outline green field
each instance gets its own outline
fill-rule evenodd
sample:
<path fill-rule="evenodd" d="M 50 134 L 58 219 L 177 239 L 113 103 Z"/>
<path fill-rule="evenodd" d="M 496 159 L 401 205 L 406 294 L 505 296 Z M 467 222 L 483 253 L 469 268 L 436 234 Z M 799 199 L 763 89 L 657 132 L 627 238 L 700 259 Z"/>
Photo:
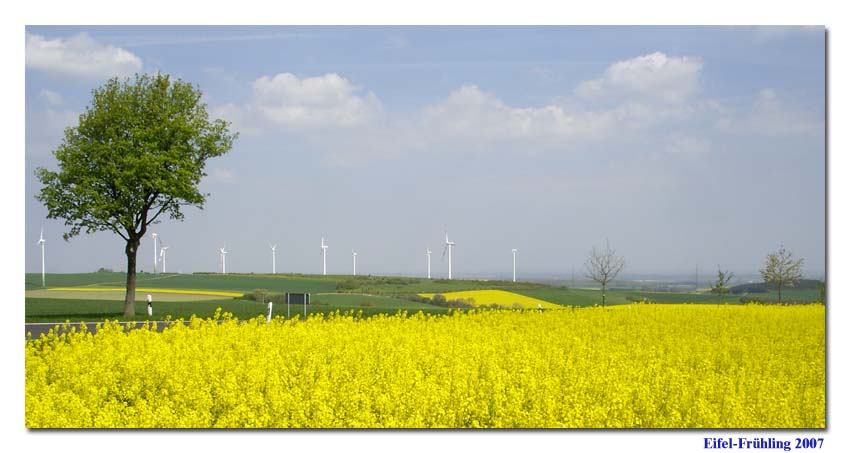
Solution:
<path fill-rule="evenodd" d="M 721 299 L 718 295 L 704 292 L 698 293 L 676 292 L 658 292 L 627 290 L 606 291 L 606 305 L 616 305 L 633 303 L 645 300 L 652 303 L 667 304 L 693 303 L 698 304 L 737 304 L 742 303 L 741 299 L 754 300 L 758 302 L 774 301 L 778 298 L 777 292 L 745 294 L 726 294 Z M 545 300 L 562 305 L 575 306 L 589 306 L 601 304 L 601 291 L 596 289 L 576 288 L 572 289 L 550 287 L 546 288 L 519 289 L 514 292 Z M 819 294 L 817 290 L 807 290 L 785 289 L 783 293 L 783 303 L 807 303 L 818 300 Z"/>
<path fill-rule="evenodd" d="M 60 298 L 26 298 L 26 322 L 32 322 L 97 321 L 105 319 L 123 319 L 123 301 L 87 300 Z M 445 313 L 447 309 L 417 302 L 381 296 L 340 294 L 319 294 L 312 296 L 311 304 L 307 308 L 307 314 L 341 311 L 362 311 L 363 316 L 369 316 L 380 313 L 394 313 L 405 310 L 411 313 L 419 311 L 435 314 Z M 187 319 L 193 314 L 204 318 L 212 316 L 218 307 L 240 319 L 247 319 L 266 314 L 266 304 L 262 302 L 233 299 L 221 299 L 204 301 L 154 303 L 154 317 L 148 318 L 146 314 L 146 302 L 136 302 L 136 316 L 130 320 L 144 321 L 150 319 L 160 320 L 169 315 L 172 319 L 183 318 Z M 274 304 L 273 309 L 274 316 L 286 316 L 286 304 Z M 303 305 L 292 304 L 289 309 L 292 316 L 299 315 L 303 316 Z"/>
<path fill-rule="evenodd" d="M 157 275 L 141 273 L 137 278 L 137 286 L 162 289 L 213 290 L 249 293 L 262 288 L 266 293 L 307 292 L 312 294 L 312 302 L 307 313 L 325 313 L 335 311 L 362 310 L 364 316 L 405 310 L 409 312 L 445 313 L 448 309 L 417 301 L 417 293 L 441 293 L 472 290 L 497 289 L 514 292 L 565 306 L 583 307 L 601 304 L 601 293 L 598 289 L 557 287 L 537 283 L 478 280 L 451 280 L 398 277 L 282 274 L 175 274 Z M 42 290 L 40 274 L 26 274 L 25 318 L 27 322 L 96 321 L 123 317 L 123 292 L 76 293 Z M 267 307 L 263 302 L 230 298 L 192 300 L 187 296 L 174 297 L 154 294 L 154 319 L 187 318 L 193 314 L 203 317 L 211 316 L 219 307 L 241 319 L 264 315 Z M 628 304 L 644 300 L 654 303 L 740 304 L 742 300 L 772 301 L 776 299 L 777 293 L 729 294 L 722 299 L 710 293 L 653 292 L 630 290 L 611 290 L 606 293 L 606 305 Z M 47 287 L 122 288 L 126 278 L 124 273 L 91 273 L 87 274 L 47 274 Z M 783 293 L 783 303 L 808 303 L 818 298 L 818 290 L 786 289 Z M 147 319 L 144 302 L 137 302 L 135 321 Z M 285 305 L 277 303 L 274 309 L 274 315 L 285 315 Z M 291 306 L 291 314 L 303 313 L 303 306 Z"/>
<path fill-rule="evenodd" d="M 720 299 L 716 296 L 712 295 L 685 293 L 644 292 L 640 291 L 618 291 L 606 291 L 606 305 L 616 305 L 633 303 L 644 300 L 655 303 L 720 303 Z M 601 291 L 594 289 L 579 289 L 546 288 L 542 289 L 524 289 L 515 291 L 521 294 L 549 301 L 557 304 L 569 306 L 589 306 L 601 304 Z M 737 298 L 724 297 L 724 301 L 730 303 L 737 300 Z"/>
<path fill-rule="evenodd" d="M 259 302 L 228 299 L 212 301 L 172 302 L 165 302 L 154 305 L 154 317 L 149 319 L 146 315 L 146 304 L 136 302 L 136 316 L 128 319 L 123 317 L 123 301 L 86 300 L 51 298 L 26 298 L 26 322 L 54 322 L 61 323 L 67 320 L 74 322 L 81 321 L 101 321 L 105 319 L 120 319 L 144 321 L 150 319 L 160 320 L 169 315 L 173 318 L 188 318 L 193 314 L 203 317 L 211 317 L 219 306 L 224 311 L 232 313 L 240 319 L 246 319 L 265 314 L 265 305 Z"/>
<path fill-rule="evenodd" d="M 185 289 L 223 290 L 241 292 L 249 292 L 261 288 L 273 292 L 332 292 L 336 290 L 336 284 L 343 277 L 337 276 L 309 276 L 294 274 L 258 275 L 234 274 L 223 275 L 217 274 L 155 274 L 142 273 L 137 275 L 137 286 L 141 287 Z M 124 287 L 126 280 L 126 273 L 63 274 L 48 274 L 46 280 L 47 288 L 77 286 L 112 287 Z M 41 274 L 26 274 L 25 290 L 41 289 Z"/>
<path fill-rule="evenodd" d="M 462 280 L 432 279 L 403 277 L 361 276 L 356 277 L 346 276 L 339 280 L 340 291 L 370 294 L 397 295 L 407 295 L 423 293 L 453 292 L 490 289 L 512 291 L 519 289 L 541 289 L 552 288 L 551 286 L 538 283 L 524 282 L 512 282 L 496 280 Z"/>
<path fill-rule="evenodd" d="M 792 289 L 783 289 L 782 294 L 782 299 L 783 303 L 806 303 L 820 299 L 820 294 L 819 290 L 813 289 Z M 759 301 L 774 301 L 778 299 L 778 292 L 774 290 L 766 293 L 747 293 L 736 295 L 729 295 L 733 297 L 737 300 L 743 298 Z"/>

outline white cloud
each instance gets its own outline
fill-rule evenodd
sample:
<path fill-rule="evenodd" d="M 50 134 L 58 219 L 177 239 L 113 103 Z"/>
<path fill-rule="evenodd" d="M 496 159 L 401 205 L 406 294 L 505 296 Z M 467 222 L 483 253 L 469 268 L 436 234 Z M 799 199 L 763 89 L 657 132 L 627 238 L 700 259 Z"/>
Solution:
<path fill-rule="evenodd" d="M 281 73 L 271 77 L 263 76 L 253 82 L 253 98 L 250 103 L 243 105 L 227 104 L 216 109 L 217 114 L 250 131 L 257 132 L 276 127 L 284 127 L 291 130 L 311 131 L 332 128 L 359 126 L 370 123 L 382 114 L 382 105 L 376 96 L 371 92 L 360 94 L 360 89 L 348 80 L 334 73 L 329 73 L 321 76 L 300 78 L 290 73 Z"/>
<path fill-rule="evenodd" d="M 692 58 L 673 58 L 659 52 L 611 64 L 599 78 L 579 83 L 572 98 L 553 96 L 553 101 L 536 105 L 510 105 L 496 95 L 471 84 L 462 86 L 417 112 L 399 116 L 385 115 L 380 100 L 371 92 L 364 92 L 349 80 L 337 74 L 301 78 L 289 73 L 260 77 L 253 82 L 253 99 L 245 105 L 228 104 L 216 107 L 214 114 L 234 122 L 235 129 L 243 133 L 286 133 L 324 155 L 327 162 L 344 165 L 413 152 L 503 151 L 516 153 L 559 152 L 579 150 L 618 150 L 656 153 L 656 157 L 701 156 L 712 151 L 711 128 L 745 134 L 785 133 L 809 133 L 822 129 L 822 121 L 784 107 L 774 91 L 764 90 L 748 112 L 733 104 L 698 96 L 702 61 Z"/>
<path fill-rule="evenodd" d="M 676 58 L 657 52 L 611 64 L 599 78 L 580 83 L 574 91 L 575 98 L 534 106 L 510 106 L 494 95 L 483 91 L 474 85 L 462 86 L 444 99 L 426 108 L 423 114 L 421 131 L 428 140 L 461 147 L 486 148 L 511 145 L 522 150 L 565 150 L 592 144 L 623 144 L 655 128 L 668 129 L 717 109 L 716 103 L 696 100 L 703 63 L 698 59 L 685 57 Z M 697 143 L 680 140 L 669 146 L 667 150 L 697 154 L 709 149 Z"/>
<path fill-rule="evenodd" d="M 362 97 L 354 94 L 359 90 L 346 79 L 334 73 L 300 79 L 291 73 L 283 73 L 270 78 L 265 76 L 256 80 L 253 86 L 255 106 L 264 117 L 273 123 L 298 128 L 304 127 L 308 128 L 328 126 L 349 126 L 361 124 L 375 117 L 381 110 L 381 105 L 376 96 L 371 92 Z"/>
<path fill-rule="evenodd" d="M 234 123 L 234 128 L 243 133 L 271 133 L 282 130 L 300 135 L 319 149 L 326 149 L 333 162 L 349 162 L 362 160 L 349 155 L 392 156 L 401 152 L 444 149 L 487 149 L 512 147 L 526 152 L 572 149 L 580 145 L 599 143 L 621 143 L 663 122 L 667 124 L 687 119 L 700 112 L 699 104 L 684 102 L 695 94 L 702 65 L 698 60 L 684 58 L 669 58 L 660 52 L 612 64 L 599 79 L 582 83 L 576 91 L 583 94 L 583 102 L 573 99 L 533 106 L 512 106 L 475 85 L 462 86 L 417 114 L 404 118 L 384 116 L 382 104 L 374 93 L 366 92 L 344 77 L 334 73 L 302 78 L 290 73 L 259 77 L 252 83 L 253 99 L 244 105 L 228 104 L 217 106 L 212 113 Z M 590 91 L 596 91 L 606 100 L 598 102 Z M 325 134 L 331 128 L 334 134 Z"/>
<path fill-rule="evenodd" d="M 617 62 L 608 67 L 601 78 L 582 82 L 573 92 L 580 98 L 589 101 L 612 100 L 638 100 L 645 102 L 681 103 L 691 98 L 698 91 L 700 75 L 703 65 L 699 59 L 684 57 L 669 57 L 660 51 L 651 54 Z"/>
<path fill-rule="evenodd" d="M 39 35 L 31 34 L 26 34 L 26 67 L 39 70 L 55 75 L 86 79 L 119 76 L 127 76 L 140 71 L 143 63 L 139 57 L 128 51 L 114 46 L 101 44 L 84 32 L 69 38 L 48 39 Z"/>
<path fill-rule="evenodd" d="M 423 114 L 420 129 L 424 140 L 444 146 L 469 147 L 479 149 L 512 145 L 526 152 L 545 150 L 566 150 L 589 144 L 610 143 L 622 143 L 660 124 L 670 125 L 691 118 L 703 109 L 699 106 L 675 106 L 655 105 L 636 102 L 627 102 L 600 109 L 591 109 L 555 103 L 538 106 L 513 107 L 506 104 L 494 95 L 483 91 L 475 85 L 467 85 L 453 92 L 445 99 L 426 108 Z"/>
<path fill-rule="evenodd" d="M 570 139 L 593 132 L 594 127 L 603 126 L 606 120 L 600 117 L 595 121 L 587 116 L 579 117 L 560 106 L 550 105 L 539 107 L 510 107 L 494 95 L 484 92 L 474 85 L 467 85 L 456 90 L 443 100 L 426 108 L 422 120 L 422 131 L 427 131 L 426 138 L 439 141 L 462 141 L 466 144 L 489 145 L 506 140 L 545 141 Z"/>

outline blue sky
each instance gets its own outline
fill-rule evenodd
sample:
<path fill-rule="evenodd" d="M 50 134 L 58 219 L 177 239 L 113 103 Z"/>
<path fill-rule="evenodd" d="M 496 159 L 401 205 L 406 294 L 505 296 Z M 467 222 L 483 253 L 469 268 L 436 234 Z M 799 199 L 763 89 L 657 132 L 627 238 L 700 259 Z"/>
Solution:
<path fill-rule="evenodd" d="M 45 219 L 46 211 L 33 197 L 39 186 L 32 173 L 37 166 L 53 166 L 51 152 L 90 100 L 90 91 L 110 77 L 162 71 L 200 86 L 211 113 L 232 122 L 240 137 L 229 155 L 210 161 L 203 189 L 211 194 L 204 210 L 188 210 L 185 222 L 165 222 L 152 228 L 169 247 L 168 271 L 217 271 L 219 246 L 227 244 L 229 272 L 269 272 L 272 266 L 268 242 L 278 243 L 278 272 L 320 272 L 319 242 L 323 234 L 329 242 L 328 272 L 350 273 L 352 248 L 358 251 L 358 273 L 425 275 L 425 247 L 435 250 L 432 273 L 442 277 L 447 263 L 440 261 L 444 229 L 456 243 L 452 270 L 459 276 L 510 273 L 511 248 L 518 248 L 520 273 L 580 273 L 590 248 L 607 240 L 626 258 L 625 274 L 690 273 L 697 265 L 707 273 L 719 265 L 741 273 L 756 273 L 766 254 L 783 245 L 805 261 L 806 275 L 822 276 L 825 250 L 824 29 L 819 27 L 31 27 L 26 27 L 26 242 L 26 271 L 39 271 L 38 233 L 44 225 L 49 272 L 70 272 L 125 268 L 121 239 L 106 232 L 62 241 L 63 222 Z M 140 269 L 152 268 L 153 246 L 149 237 L 141 246 Z"/>

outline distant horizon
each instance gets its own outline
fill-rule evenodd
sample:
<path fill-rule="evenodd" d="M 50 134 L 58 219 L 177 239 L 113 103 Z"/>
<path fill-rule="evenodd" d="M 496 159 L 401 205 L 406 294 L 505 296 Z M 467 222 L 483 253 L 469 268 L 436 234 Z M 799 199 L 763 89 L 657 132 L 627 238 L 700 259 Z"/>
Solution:
<path fill-rule="evenodd" d="M 676 273 L 638 274 L 622 273 L 614 281 L 658 283 L 670 283 L 689 284 L 694 282 L 694 274 Z M 568 282 L 572 281 L 587 283 L 593 281 L 584 275 L 576 274 L 576 279 L 572 280 L 569 274 L 540 272 L 523 274 L 522 278 L 517 275 L 517 282 L 541 282 L 545 281 L 560 282 Z M 457 273 L 453 272 L 453 278 L 459 280 L 476 280 L 480 279 L 491 280 L 510 281 L 512 277 L 511 273 L 488 272 L 474 273 L 461 272 Z M 763 282 L 759 273 L 736 273 L 731 281 L 734 284 Z M 226 275 L 285 275 L 324 276 L 320 273 L 278 272 L 274 274 L 267 272 L 232 272 L 228 271 Z M 398 277 L 427 279 L 426 275 L 416 275 L 412 273 L 376 273 L 372 274 L 357 274 L 357 277 Z M 206 271 L 193 271 L 181 272 L 168 270 L 165 274 L 189 275 L 194 274 L 220 274 L 220 272 Z M 715 274 L 700 274 L 700 287 L 709 286 L 716 276 Z M 89 272 L 47 272 L 46 275 L 83 274 L 98 273 L 97 269 Z M 824 275 L 804 274 L 802 278 L 806 280 L 824 280 Z M 350 274 L 327 273 L 326 277 L 355 277 Z M 151 275 L 163 274 L 161 272 L 153 273 L 148 270 L 140 270 L 138 274 Z M 432 268 L 432 280 L 445 280 L 446 276 L 435 275 Z M 126 274 L 126 270 L 110 269 L 107 273 Z M 40 272 L 26 272 L 25 275 L 40 275 Z"/>

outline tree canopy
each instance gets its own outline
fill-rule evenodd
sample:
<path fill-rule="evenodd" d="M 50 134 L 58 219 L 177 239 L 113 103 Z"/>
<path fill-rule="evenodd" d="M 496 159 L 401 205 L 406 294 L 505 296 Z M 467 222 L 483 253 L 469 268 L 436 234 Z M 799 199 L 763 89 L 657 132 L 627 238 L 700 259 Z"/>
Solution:
<path fill-rule="evenodd" d="M 81 115 L 77 126 L 67 128 L 61 143 L 54 152 L 59 171 L 39 167 L 35 173 L 43 186 L 36 198 L 46 206 L 49 218 L 63 219 L 70 228 L 63 236 L 66 240 L 83 232 L 112 231 L 127 241 L 128 270 L 125 315 L 132 315 L 135 289 L 135 258 L 138 245 L 149 225 L 159 222 L 164 215 L 175 220 L 184 219 L 183 206 L 203 207 L 207 195 L 198 190 L 207 159 L 222 155 L 230 150 L 238 134 L 229 132 L 229 123 L 219 119 L 211 120 L 201 99 L 201 91 L 190 84 L 163 74 L 136 75 L 134 80 L 113 78 L 93 91 L 92 102 Z"/>
<path fill-rule="evenodd" d="M 722 302 L 723 295 L 727 294 L 729 290 L 728 284 L 734 276 L 733 272 L 721 270 L 718 265 L 717 279 L 711 287 L 710 290 L 713 293 L 718 294 Z"/>
<path fill-rule="evenodd" d="M 760 271 L 764 281 L 776 285 L 778 292 L 779 303 L 781 303 L 781 293 L 783 287 L 792 287 L 796 285 L 802 277 L 802 267 L 803 259 L 793 259 L 792 253 L 787 251 L 784 246 L 780 246 L 780 249 L 776 252 L 768 254 L 764 268 Z"/>

